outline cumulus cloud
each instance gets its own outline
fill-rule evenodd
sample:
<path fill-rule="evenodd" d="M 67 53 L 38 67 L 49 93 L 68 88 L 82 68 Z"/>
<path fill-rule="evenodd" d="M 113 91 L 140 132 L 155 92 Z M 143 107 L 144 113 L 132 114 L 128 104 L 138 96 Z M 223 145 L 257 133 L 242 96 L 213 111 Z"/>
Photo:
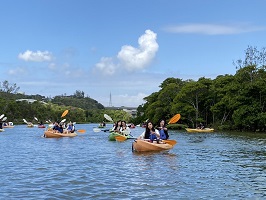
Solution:
<path fill-rule="evenodd" d="M 96 68 L 106 74 L 112 75 L 113 74 L 118 70 L 123 70 L 124 69 L 128 71 L 132 71 L 147 68 L 153 60 L 158 50 L 159 46 L 156 40 L 157 38 L 157 34 L 150 30 L 146 30 L 144 34 L 138 39 L 138 43 L 139 45 L 137 48 L 129 45 L 124 45 L 118 53 L 116 58 L 108 57 L 103 57 L 100 62 L 96 64 Z"/>
<path fill-rule="evenodd" d="M 23 53 L 19 53 L 18 58 L 25 61 L 31 61 L 36 62 L 51 61 L 52 59 L 52 53 L 51 53 L 47 51 L 42 51 L 44 52 L 39 51 L 35 52 L 28 50 Z"/>
<path fill-rule="evenodd" d="M 135 95 L 123 94 L 125 95 L 112 95 L 112 100 L 117 104 L 115 105 L 128 106 L 136 106 L 144 104 L 146 102 L 143 99 L 148 96 L 148 95 L 149 94 L 139 93 Z"/>
<path fill-rule="evenodd" d="M 116 64 L 114 63 L 114 59 L 110 57 L 102 57 L 99 63 L 96 64 L 96 68 L 101 71 L 106 75 L 110 75 L 114 74 L 117 68 L 119 68 L 118 64 Z"/>
<path fill-rule="evenodd" d="M 127 45 L 123 46 L 121 50 L 118 54 L 117 57 L 118 59 L 125 68 L 130 71 L 137 69 L 141 69 L 144 68 L 149 65 L 155 56 L 157 51 L 158 51 L 159 46 L 157 42 L 156 43 L 157 36 L 154 32 L 150 30 L 146 30 L 144 35 L 141 36 L 138 40 L 139 47 L 137 48 Z"/>
<path fill-rule="evenodd" d="M 265 30 L 266 28 L 266 27 L 254 26 L 247 24 L 233 24 L 229 25 L 209 24 L 181 24 L 183 25 L 169 26 L 163 29 L 165 30 L 165 31 L 173 33 L 193 33 L 197 34 L 214 35 L 219 35 L 238 34 L 248 32 L 252 32 L 256 31 Z"/>

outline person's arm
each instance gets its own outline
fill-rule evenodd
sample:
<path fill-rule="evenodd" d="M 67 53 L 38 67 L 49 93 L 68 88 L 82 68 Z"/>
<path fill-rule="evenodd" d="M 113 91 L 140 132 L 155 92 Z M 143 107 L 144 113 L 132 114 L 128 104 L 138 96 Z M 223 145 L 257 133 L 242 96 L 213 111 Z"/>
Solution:
<path fill-rule="evenodd" d="M 155 129 L 155 134 L 157 138 L 160 138 L 160 134 L 158 130 L 159 129 Z"/>

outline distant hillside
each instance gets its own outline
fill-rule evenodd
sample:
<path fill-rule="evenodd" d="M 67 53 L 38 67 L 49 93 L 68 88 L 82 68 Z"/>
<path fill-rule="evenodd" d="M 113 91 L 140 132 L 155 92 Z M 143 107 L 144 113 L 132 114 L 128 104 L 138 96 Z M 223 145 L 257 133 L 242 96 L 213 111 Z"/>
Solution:
<path fill-rule="evenodd" d="M 50 100 L 51 103 L 60 105 L 71 106 L 81 108 L 85 110 L 92 109 L 104 109 L 104 106 L 93 99 L 88 97 L 77 97 L 74 95 L 70 95 L 72 96 L 57 96 Z"/>
<path fill-rule="evenodd" d="M 62 96 L 54 96 L 56 97 L 50 99 L 40 95 L 31 95 L 19 94 L 15 94 L 4 92 L 0 92 L 1 98 L 8 100 L 27 99 L 34 99 L 40 101 L 49 102 L 60 105 L 77 107 L 85 110 L 92 109 L 104 109 L 104 106 L 93 99 L 89 97 L 79 96 L 75 95 L 67 96 L 60 95 Z"/>
<path fill-rule="evenodd" d="M 31 95 L 19 94 L 20 93 L 15 94 L 11 93 L 3 92 L 0 91 L 1 98 L 8 100 L 26 99 L 34 99 L 40 101 L 45 100 L 45 96 L 37 95 L 39 94 L 35 95 Z"/>

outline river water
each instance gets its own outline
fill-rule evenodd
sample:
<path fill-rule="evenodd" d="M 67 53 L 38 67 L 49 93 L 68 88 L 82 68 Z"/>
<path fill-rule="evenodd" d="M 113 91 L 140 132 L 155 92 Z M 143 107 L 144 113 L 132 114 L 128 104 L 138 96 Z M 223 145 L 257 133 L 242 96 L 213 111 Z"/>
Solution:
<path fill-rule="evenodd" d="M 211 133 L 187 133 L 183 131 L 170 131 L 170 139 L 176 139 L 178 142 L 174 148 L 168 151 L 153 153 L 135 153 L 131 152 L 132 139 L 124 142 L 114 142 L 108 141 L 108 132 L 93 133 L 93 129 L 97 124 L 76 124 L 77 129 L 85 129 L 86 133 L 80 134 L 74 138 L 42 138 L 44 130 L 38 127 L 28 128 L 24 125 L 18 125 L 13 128 L 6 128 L 4 132 L 0 132 L 0 150 L 1 154 L 0 165 L 0 199 L 87 199 L 200 199 L 266 199 L 266 134 L 237 134 L 217 132 Z M 132 134 L 136 137 L 142 132 L 142 128 L 138 127 L 132 130 Z"/>

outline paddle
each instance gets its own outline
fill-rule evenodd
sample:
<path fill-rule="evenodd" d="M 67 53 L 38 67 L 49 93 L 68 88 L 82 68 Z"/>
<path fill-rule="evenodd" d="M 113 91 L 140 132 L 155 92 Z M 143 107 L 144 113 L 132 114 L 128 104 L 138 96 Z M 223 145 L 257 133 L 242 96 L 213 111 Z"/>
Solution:
<path fill-rule="evenodd" d="M 33 118 L 38 122 L 38 118 L 36 117 Z"/>
<path fill-rule="evenodd" d="M 24 119 L 23 118 L 23 122 L 27 124 L 29 123 Z"/>
<path fill-rule="evenodd" d="M 64 123 L 66 120 L 67 119 L 62 119 L 60 123 Z"/>
<path fill-rule="evenodd" d="M 62 118 L 68 114 L 69 110 L 66 110 L 62 113 L 61 118 Z"/>
<path fill-rule="evenodd" d="M 105 114 L 104 115 L 105 119 L 107 119 L 109 121 L 113 122 L 113 120 L 109 115 Z"/>
<path fill-rule="evenodd" d="M 101 132 L 101 129 L 97 128 L 93 128 L 93 131 L 96 132 Z"/>
<path fill-rule="evenodd" d="M 5 117 L 1 120 L 4 121 L 8 118 L 6 117 Z"/>
<path fill-rule="evenodd" d="M 4 116 L 4 115 L 3 113 L 0 117 L 1 120 Z"/>
<path fill-rule="evenodd" d="M 176 115 L 172 117 L 168 123 L 169 124 L 173 124 L 177 122 L 181 117 L 181 115 L 180 114 L 176 114 Z"/>
<path fill-rule="evenodd" d="M 166 143 L 173 146 L 177 143 L 175 140 L 162 140 L 162 142 Z"/>
<path fill-rule="evenodd" d="M 83 129 L 79 129 L 79 130 L 76 131 L 80 133 L 85 133 L 87 131 Z"/>
<path fill-rule="evenodd" d="M 128 139 L 126 137 L 121 135 L 122 136 L 117 135 L 119 136 L 115 136 L 116 141 L 122 142 Z"/>

